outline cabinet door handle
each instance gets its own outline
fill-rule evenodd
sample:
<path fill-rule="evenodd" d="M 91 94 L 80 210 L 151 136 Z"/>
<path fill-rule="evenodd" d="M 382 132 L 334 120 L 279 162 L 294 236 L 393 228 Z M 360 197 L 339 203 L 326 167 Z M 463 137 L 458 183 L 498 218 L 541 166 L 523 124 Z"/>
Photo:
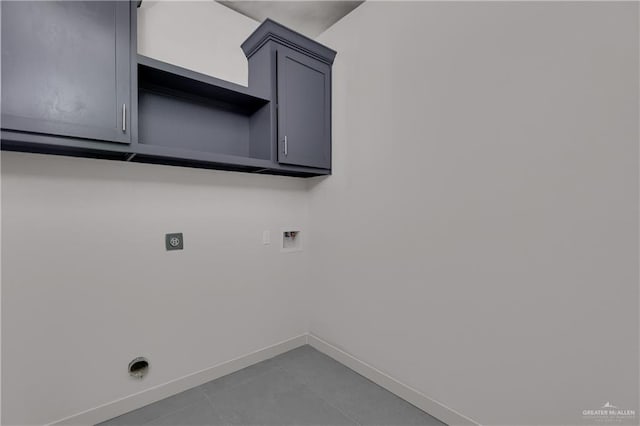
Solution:
<path fill-rule="evenodd" d="M 286 134 L 284 137 L 284 155 L 287 156 L 288 154 L 288 142 Z"/>
<path fill-rule="evenodd" d="M 126 104 L 123 104 L 122 107 L 122 131 L 125 132 L 126 132 Z"/>

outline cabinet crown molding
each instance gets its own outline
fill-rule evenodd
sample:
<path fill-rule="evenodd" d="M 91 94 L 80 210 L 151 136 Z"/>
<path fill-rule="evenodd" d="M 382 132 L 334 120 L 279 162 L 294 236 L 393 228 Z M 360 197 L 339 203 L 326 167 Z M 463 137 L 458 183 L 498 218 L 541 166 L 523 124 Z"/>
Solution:
<path fill-rule="evenodd" d="M 329 65 L 333 64 L 337 52 L 321 44 L 310 38 L 288 28 L 268 18 L 242 43 L 241 47 L 246 57 L 249 58 L 263 46 L 267 42 L 272 41 L 303 53 Z"/>

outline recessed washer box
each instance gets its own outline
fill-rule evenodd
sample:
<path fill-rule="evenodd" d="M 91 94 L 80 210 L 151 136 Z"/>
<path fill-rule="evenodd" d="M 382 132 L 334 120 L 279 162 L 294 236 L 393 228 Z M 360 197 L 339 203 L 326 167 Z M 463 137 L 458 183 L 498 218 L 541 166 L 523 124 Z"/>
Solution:
<path fill-rule="evenodd" d="M 298 227 L 290 227 L 288 228 L 283 228 L 281 232 L 281 251 L 286 252 L 302 251 L 302 233 Z"/>

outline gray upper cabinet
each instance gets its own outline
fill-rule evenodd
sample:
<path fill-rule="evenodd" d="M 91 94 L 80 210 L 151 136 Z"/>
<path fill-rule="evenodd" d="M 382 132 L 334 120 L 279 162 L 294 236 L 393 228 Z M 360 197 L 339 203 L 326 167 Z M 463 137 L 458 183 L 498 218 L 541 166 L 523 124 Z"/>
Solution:
<path fill-rule="evenodd" d="M 131 64 L 130 45 L 130 4 L 126 1 L 3 1 L 1 5 L 2 65 L 2 128 L 8 130 L 121 143 L 130 143 Z"/>
<path fill-rule="evenodd" d="M 305 177 L 331 174 L 331 67 L 337 52 L 269 19 L 262 23 L 241 46 L 249 63 L 249 85 L 241 86 L 137 54 L 137 1 L 84 1 L 0 1 L 2 70 L 1 77 L 1 122 L 0 137 L 2 150 L 77 156 L 202 168 L 209 168 Z"/>
<path fill-rule="evenodd" d="M 287 47 L 281 46 L 277 48 L 277 93 L 278 115 L 278 163 L 327 169 L 331 169 L 331 101 L 330 66 Z"/>
<path fill-rule="evenodd" d="M 331 68 L 336 55 L 335 51 L 307 37 L 267 18 L 241 46 L 249 61 L 249 87 L 261 95 L 272 99 L 272 156 L 276 169 L 285 173 L 312 173 L 316 175 L 329 174 L 331 170 Z"/>

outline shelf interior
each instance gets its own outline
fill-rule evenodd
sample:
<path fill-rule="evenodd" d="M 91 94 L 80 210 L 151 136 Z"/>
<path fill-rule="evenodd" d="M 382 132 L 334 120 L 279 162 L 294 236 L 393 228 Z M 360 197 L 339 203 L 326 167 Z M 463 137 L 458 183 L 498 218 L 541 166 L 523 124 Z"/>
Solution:
<path fill-rule="evenodd" d="M 270 160 L 271 152 L 270 124 L 271 120 L 270 100 L 251 95 L 244 87 L 145 58 L 143 63 L 138 63 L 138 81 L 139 143 L 192 151 Z"/>

